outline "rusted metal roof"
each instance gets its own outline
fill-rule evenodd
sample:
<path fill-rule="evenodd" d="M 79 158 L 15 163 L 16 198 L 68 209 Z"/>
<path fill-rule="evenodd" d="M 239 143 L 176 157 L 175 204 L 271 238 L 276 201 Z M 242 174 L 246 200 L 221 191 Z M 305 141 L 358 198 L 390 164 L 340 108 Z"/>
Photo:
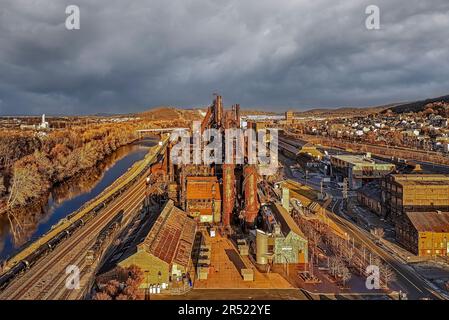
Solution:
<path fill-rule="evenodd" d="M 410 221 L 416 229 L 416 230 L 420 232 L 424 232 L 449 233 L 449 212 L 432 211 L 430 212 L 407 212 L 406 214 Z"/>
<path fill-rule="evenodd" d="M 189 262 L 196 231 L 196 223 L 192 218 L 188 217 L 186 213 L 173 205 L 173 201 L 169 200 L 149 233 L 143 242 L 143 247 L 150 253 L 164 261 L 170 264 L 175 263 L 186 267 Z"/>
<path fill-rule="evenodd" d="M 220 184 L 219 184 L 216 176 L 210 176 L 206 177 L 187 177 L 187 188 L 186 199 L 210 199 L 221 200 L 221 195 Z"/>
<path fill-rule="evenodd" d="M 280 223 L 282 233 L 283 233 L 285 237 L 290 233 L 290 231 L 295 233 L 299 236 L 306 240 L 308 240 L 307 239 L 297 224 L 284 207 L 278 203 L 274 203 L 271 207 L 275 216 L 277 221 Z"/>

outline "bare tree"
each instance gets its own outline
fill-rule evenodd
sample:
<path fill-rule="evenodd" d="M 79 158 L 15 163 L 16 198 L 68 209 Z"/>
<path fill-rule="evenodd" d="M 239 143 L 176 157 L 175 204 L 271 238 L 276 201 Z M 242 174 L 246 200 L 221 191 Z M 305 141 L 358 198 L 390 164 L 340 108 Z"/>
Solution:
<path fill-rule="evenodd" d="M 9 207 L 20 206 L 26 204 L 28 200 L 41 194 L 43 187 L 44 183 L 36 165 L 31 163 L 19 163 L 14 166 L 13 177 L 11 185 L 11 191 L 7 203 Z"/>
<path fill-rule="evenodd" d="M 102 292 L 98 292 L 93 296 L 93 300 L 112 300 L 111 296 L 110 296 L 106 293 Z"/>
<path fill-rule="evenodd" d="M 115 299 L 116 300 L 129 300 L 127 295 L 123 294 L 119 294 Z"/>
<path fill-rule="evenodd" d="M 109 295 L 109 296 L 114 297 L 119 293 L 120 289 L 120 285 L 119 281 L 115 280 L 110 280 L 106 285 L 103 291 Z"/>
<path fill-rule="evenodd" d="M 375 255 L 372 255 L 371 261 L 371 265 L 374 265 L 379 267 L 380 270 L 382 264 L 383 264 L 382 260 L 379 256 Z"/>
<path fill-rule="evenodd" d="M 340 275 L 343 283 L 343 288 L 346 284 L 348 280 L 349 281 L 351 279 L 352 275 L 350 271 L 347 267 L 343 267 L 340 271 Z"/>
<path fill-rule="evenodd" d="M 312 230 L 310 234 L 310 237 L 309 237 L 312 241 L 315 247 L 316 247 L 319 245 L 319 241 L 320 243 L 322 237 L 321 237 L 320 233 L 315 230 Z"/>
<path fill-rule="evenodd" d="M 384 263 L 380 265 L 380 275 L 381 279 L 385 285 L 386 289 L 387 288 L 389 287 L 389 283 L 395 280 L 396 278 L 396 274 L 395 272 L 388 264 Z"/>
<path fill-rule="evenodd" d="M 341 271 L 343 267 L 345 267 L 343 262 L 340 257 L 336 256 L 332 256 L 329 260 L 329 268 L 333 276 L 337 276 Z"/>

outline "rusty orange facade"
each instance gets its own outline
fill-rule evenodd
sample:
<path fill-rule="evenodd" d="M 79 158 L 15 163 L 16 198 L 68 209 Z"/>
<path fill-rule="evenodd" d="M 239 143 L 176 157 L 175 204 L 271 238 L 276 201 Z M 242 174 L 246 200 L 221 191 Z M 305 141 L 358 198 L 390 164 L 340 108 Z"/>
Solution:
<path fill-rule="evenodd" d="M 231 222 L 231 217 L 234 206 L 235 200 L 235 185 L 234 164 L 224 164 L 223 167 L 223 222 L 225 226 L 229 226 Z"/>
<path fill-rule="evenodd" d="M 201 223 L 211 223 L 218 224 L 231 231 L 234 214 L 245 221 L 248 225 L 252 225 L 259 212 L 259 204 L 257 188 L 258 176 L 257 167 L 253 165 L 236 164 L 236 148 L 240 151 L 247 150 L 247 141 L 240 136 L 235 136 L 235 142 L 227 143 L 225 136 L 226 129 L 240 129 L 240 106 L 236 104 L 229 110 L 224 110 L 222 97 L 216 94 L 214 101 L 208 108 L 200 127 L 201 135 L 208 129 L 217 129 L 221 134 L 224 149 L 222 162 L 209 164 L 179 164 L 167 163 L 170 187 L 170 198 L 178 205 Z M 226 152 L 232 152 L 230 158 L 226 159 Z M 227 163 L 230 159 L 234 159 L 234 163 Z M 195 149 L 191 148 L 192 156 Z M 239 160 L 246 160 L 241 157 Z"/>
<path fill-rule="evenodd" d="M 221 188 L 216 176 L 208 176 L 206 177 L 187 177 L 186 204 L 187 213 L 195 217 L 199 217 L 200 222 L 207 222 L 211 223 L 220 221 L 221 209 Z"/>
<path fill-rule="evenodd" d="M 253 223 L 258 214 L 259 208 L 259 204 L 257 192 L 257 181 L 258 177 L 257 172 L 257 168 L 253 165 L 247 165 L 244 169 L 244 183 L 243 181 L 245 200 L 245 205 L 244 209 L 245 215 L 245 221 L 249 224 Z"/>

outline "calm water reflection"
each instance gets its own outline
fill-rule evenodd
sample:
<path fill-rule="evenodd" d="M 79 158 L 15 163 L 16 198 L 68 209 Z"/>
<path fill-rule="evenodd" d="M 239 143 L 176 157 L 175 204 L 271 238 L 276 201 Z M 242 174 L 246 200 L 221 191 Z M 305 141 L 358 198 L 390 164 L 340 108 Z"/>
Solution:
<path fill-rule="evenodd" d="M 118 149 L 95 167 L 82 174 L 54 187 L 48 199 L 15 213 L 18 219 L 12 223 L 16 231 L 16 240 L 14 238 L 10 223 L 6 216 L 0 218 L 0 260 L 4 259 L 13 254 L 19 248 L 30 240 L 34 240 L 46 232 L 61 219 L 80 208 L 83 204 L 99 195 L 107 187 L 130 168 L 137 161 L 143 159 L 149 148 L 157 143 L 157 139 L 146 139 L 130 145 L 122 147 Z"/>

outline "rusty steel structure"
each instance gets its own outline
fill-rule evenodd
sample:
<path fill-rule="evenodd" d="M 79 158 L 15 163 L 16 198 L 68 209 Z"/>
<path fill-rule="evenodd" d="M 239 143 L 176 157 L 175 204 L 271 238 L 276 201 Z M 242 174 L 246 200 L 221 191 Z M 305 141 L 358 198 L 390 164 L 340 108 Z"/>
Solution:
<path fill-rule="evenodd" d="M 168 196 L 181 208 L 200 222 L 220 225 L 227 229 L 240 217 L 240 222 L 249 227 L 253 225 L 259 209 L 259 201 L 257 191 L 258 174 L 257 166 L 234 162 L 230 163 L 225 161 L 225 152 L 223 152 L 223 161 L 219 164 L 185 164 L 175 165 L 168 160 L 163 166 L 168 172 Z M 202 136 L 207 129 L 218 129 L 223 140 L 222 146 L 225 146 L 225 130 L 230 129 L 240 129 L 240 105 L 235 104 L 228 110 L 224 110 L 222 97 L 215 94 L 213 102 L 208 108 L 199 130 Z M 228 152 L 232 151 L 231 159 L 235 160 L 236 148 L 246 150 L 245 140 L 241 137 L 237 137 L 238 141 L 234 141 L 226 147 Z M 195 152 L 191 149 L 191 155 Z M 191 148 L 194 143 L 192 139 Z"/>
<path fill-rule="evenodd" d="M 249 224 L 252 224 L 257 216 L 259 211 L 259 205 L 257 191 L 258 191 L 257 184 L 258 177 L 257 176 L 257 170 L 255 165 L 246 165 L 244 168 L 244 174 L 243 172 L 244 180 L 243 184 L 244 188 L 245 203 L 244 210 L 245 221 Z"/>
<path fill-rule="evenodd" d="M 225 226 L 229 226 L 231 222 L 232 214 L 234 207 L 236 197 L 235 196 L 235 183 L 234 164 L 224 164 L 223 167 L 223 222 Z"/>

